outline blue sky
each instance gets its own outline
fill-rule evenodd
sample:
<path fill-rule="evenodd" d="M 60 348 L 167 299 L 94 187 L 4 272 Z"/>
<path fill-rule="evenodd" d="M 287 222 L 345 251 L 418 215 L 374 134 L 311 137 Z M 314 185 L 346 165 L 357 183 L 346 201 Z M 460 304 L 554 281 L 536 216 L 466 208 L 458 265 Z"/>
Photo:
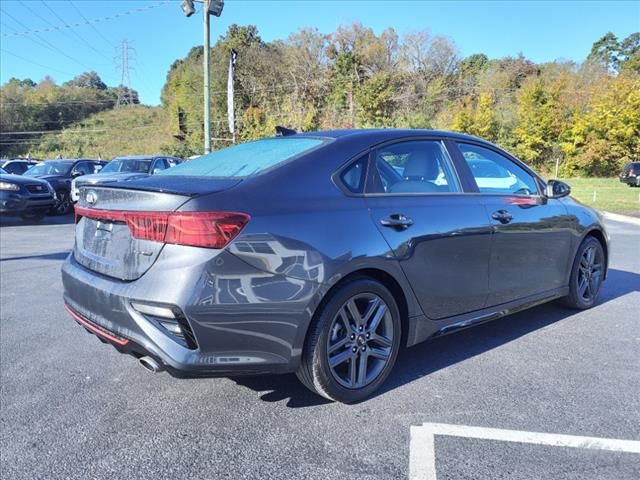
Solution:
<path fill-rule="evenodd" d="M 545 1 L 513 2 L 491 1 L 458 2 L 370 0 L 342 1 L 287 1 L 227 0 L 222 17 L 212 19 L 213 31 L 212 40 L 225 31 L 230 24 L 255 24 L 264 40 L 283 38 L 302 27 L 316 27 L 323 32 L 331 32 L 339 25 L 359 21 L 379 32 L 392 25 L 400 34 L 410 31 L 425 30 L 452 38 L 463 56 L 482 52 L 493 58 L 521 53 L 537 62 L 557 59 L 584 60 L 594 41 L 610 30 L 621 39 L 640 28 L 640 2 L 592 1 Z M 143 103 L 158 104 L 168 68 L 175 59 L 184 57 L 193 45 L 202 44 L 202 22 L 200 14 L 187 18 L 183 16 L 177 1 L 74 0 L 70 2 L 63 0 L 3 0 L 0 4 L 0 82 L 5 83 L 10 77 L 40 79 L 49 74 L 60 84 L 81 72 L 91 69 L 97 71 L 108 85 L 117 85 L 121 80 L 115 63 L 116 47 L 124 38 L 133 46 L 131 84 L 140 94 Z M 85 19 L 98 22 L 73 28 L 18 35 L 11 34 L 78 23 Z"/>

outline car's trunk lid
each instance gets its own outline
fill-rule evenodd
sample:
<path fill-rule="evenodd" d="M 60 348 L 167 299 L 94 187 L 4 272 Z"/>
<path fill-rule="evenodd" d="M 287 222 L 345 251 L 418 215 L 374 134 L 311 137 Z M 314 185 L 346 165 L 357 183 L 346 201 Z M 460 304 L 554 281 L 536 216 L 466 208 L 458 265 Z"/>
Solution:
<path fill-rule="evenodd" d="M 177 210 L 183 204 L 195 196 L 224 190 L 237 184 L 240 180 L 213 180 L 184 182 L 166 179 L 162 182 L 155 182 L 151 185 L 144 183 L 154 177 L 142 180 L 127 182 L 126 187 L 117 185 L 105 186 L 89 185 L 81 187 L 78 212 L 86 212 L 86 208 L 96 213 L 80 216 L 76 228 L 74 256 L 79 263 L 91 270 L 101 274 L 127 281 L 135 280 L 141 276 L 151 267 L 158 257 L 164 245 L 160 242 L 134 238 L 128 225 L 116 212 L 169 212 Z"/>

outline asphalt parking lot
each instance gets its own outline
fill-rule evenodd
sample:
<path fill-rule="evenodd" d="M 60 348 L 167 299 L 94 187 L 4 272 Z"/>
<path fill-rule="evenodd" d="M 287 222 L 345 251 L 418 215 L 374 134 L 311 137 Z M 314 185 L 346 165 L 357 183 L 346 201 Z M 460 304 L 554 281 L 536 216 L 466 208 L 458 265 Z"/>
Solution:
<path fill-rule="evenodd" d="M 578 313 L 550 304 L 402 351 L 395 372 L 377 397 L 356 406 L 328 403 L 306 390 L 293 375 L 252 378 L 182 380 L 146 372 L 130 357 L 121 355 L 80 328 L 65 312 L 61 299 L 60 265 L 74 242 L 72 218 L 48 218 L 43 225 L 28 225 L 17 219 L 4 219 L 0 228 L 0 364 L 1 478 L 6 479 L 102 478 L 305 479 L 398 479 L 410 477 L 410 429 L 425 422 L 638 441 L 640 430 L 640 227 L 608 221 L 613 247 L 610 275 L 595 309 Z M 640 479 L 640 455 L 634 453 L 515 443 L 485 439 L 436 436 L 435 463 L 438 479 Z"/>

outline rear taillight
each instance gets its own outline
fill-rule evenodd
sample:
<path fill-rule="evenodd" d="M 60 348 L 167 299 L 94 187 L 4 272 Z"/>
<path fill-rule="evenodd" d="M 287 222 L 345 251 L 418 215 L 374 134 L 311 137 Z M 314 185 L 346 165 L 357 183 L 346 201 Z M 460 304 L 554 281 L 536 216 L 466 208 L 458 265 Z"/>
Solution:
<path fill-rule="evenodd" d="M 250 218 L 247 214 L 234 212 L 150 212 L 102 210 L 80 207 L 75 207 L 76 221 L 83 217 L 99 220 L 127 223 L 133 237 L 139 239 L 174 244 L 212 248 L 222 248 L 238 235 Z"/>

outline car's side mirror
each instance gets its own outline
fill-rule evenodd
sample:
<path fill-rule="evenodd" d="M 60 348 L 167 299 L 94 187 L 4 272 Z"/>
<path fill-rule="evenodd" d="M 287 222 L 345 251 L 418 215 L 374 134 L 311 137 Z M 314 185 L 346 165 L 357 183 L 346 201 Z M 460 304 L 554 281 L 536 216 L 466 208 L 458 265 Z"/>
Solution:
<path fill-rule="evenodd" d="M 75 170 L 73 172 L 72 170 L 71 176 L 74 178 L 78 177 L 84 174 L 81 171 Z"/>
<path fill-rule="evenodd" d="M 547 198 L 554 199 L 562 198 L 568 196 L 571 192 L 571 187 L 567 184 L 561 181 L 557 180 L 549 180 L 546 185 L 544 194 Z"/>
<path fill-rule="evenodd" d="M 152 175 L 154 175 L 158 173 L 163 170 L 160 168 L 154 168 L 152 171 Z"/>

